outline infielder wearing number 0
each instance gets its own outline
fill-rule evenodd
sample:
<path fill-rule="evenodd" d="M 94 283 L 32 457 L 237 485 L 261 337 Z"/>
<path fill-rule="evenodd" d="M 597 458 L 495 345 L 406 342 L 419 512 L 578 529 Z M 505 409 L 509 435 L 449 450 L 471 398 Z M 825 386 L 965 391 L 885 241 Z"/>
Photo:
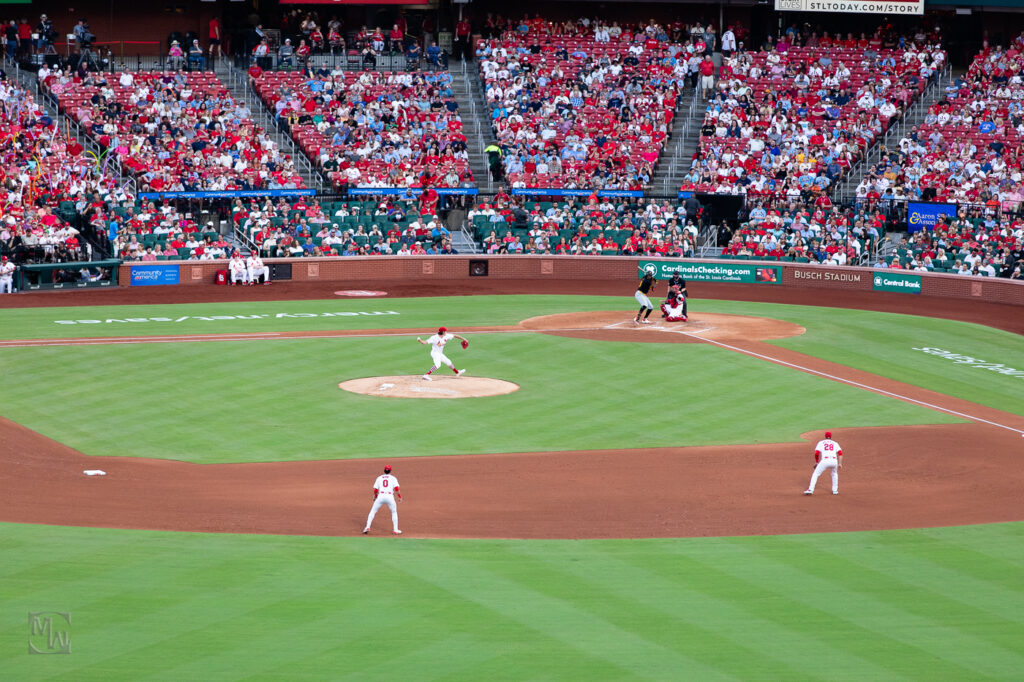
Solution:
<path fill-rule="evenodd" d="M 804 495 L 812 495 L 819 477 L 827 468 L 831 471 L 832 491 L 833 496 L 838 494 L 838 469 L 842 468 L 843 456 L 842 450 L 838 443 L 832 439 L 831 431 L 826 431 L 825 438 L 817 443 L 815 447 L 815 456 L 816 464 L 810 482 L 809 488 L 804 491 Z"/>
<path fill-rule="evenodd" d="M 377 511 L 383 505 L 387 505 L 391 511 L 393 527 L 393 534 L 399 535 L 403 532 L 398 527 L 397 503 L 402 501 L 398 479 L 391 475 L 392 466 L 386 465 L 384 469 L 384 473 L 375 480 L 373 489 L 374 501 L 362 534 L 368 534 Z"/>

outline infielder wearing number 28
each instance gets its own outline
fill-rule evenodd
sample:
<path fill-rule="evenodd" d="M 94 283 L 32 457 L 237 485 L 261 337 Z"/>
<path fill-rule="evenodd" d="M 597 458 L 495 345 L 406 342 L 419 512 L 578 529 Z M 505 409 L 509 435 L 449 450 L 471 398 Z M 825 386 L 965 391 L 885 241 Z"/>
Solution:
<path fill-rule="evenodd" d="M 397 478 L 391 475 L 391 466 L 387 465 L 384 469 L 384 473 L 375 480 L 373 489 L 374 501 L 362 534 L 368 534 L 377 511 L 383 505 L 387 505 L 391 511 L 394 535 L 398 535 L 402 533 L 398 526 L 397 502 L 401 502 L 402 498 Z"/>
<path fill-rule="evenodd" d="M 832 495 L 838 495 L 838 469 L 842 467 L 843 452 L 838 443 L 832 439 L 831 431 L 826 431 L 825 438 L 817 443 L 815 447 L 815 455 L 816 463 L 808 489 L 804 491 L 804 495 L 812 495 L 819 477 L 827 468 L 831 471 Z"/>

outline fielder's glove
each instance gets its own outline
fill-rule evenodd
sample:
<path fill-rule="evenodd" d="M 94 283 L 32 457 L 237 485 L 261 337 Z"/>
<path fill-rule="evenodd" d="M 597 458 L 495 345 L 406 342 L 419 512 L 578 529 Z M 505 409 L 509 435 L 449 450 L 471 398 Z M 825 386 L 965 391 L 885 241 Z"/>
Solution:
<path fill-rule="evenodd" d="M 466 340 L 462 340 L 461 343 L 463 349 L 467 349 L 469 345 L 469 342 Z"/>

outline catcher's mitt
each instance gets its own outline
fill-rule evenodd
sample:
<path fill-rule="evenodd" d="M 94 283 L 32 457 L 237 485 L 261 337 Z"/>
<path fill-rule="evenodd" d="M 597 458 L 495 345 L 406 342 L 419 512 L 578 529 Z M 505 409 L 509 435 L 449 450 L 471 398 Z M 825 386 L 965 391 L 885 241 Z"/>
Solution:
<path fill-rule="evenodd" d="M 469 345 L 469 342 L 466 340 L 462 340 L 461 343 L 463 349 L 467 349 Z"/>

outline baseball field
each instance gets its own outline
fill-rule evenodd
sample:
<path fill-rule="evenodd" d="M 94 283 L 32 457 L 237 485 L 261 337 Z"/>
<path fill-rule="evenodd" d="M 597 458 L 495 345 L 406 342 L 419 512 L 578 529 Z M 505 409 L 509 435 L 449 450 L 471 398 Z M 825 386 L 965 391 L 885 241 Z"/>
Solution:
<path fill-rule="evenodd" d="M 358 299 L 272 287 L 247 290 L 247 300 L 136 301 L 98 294 L 43 295 L 0 311 L 0 678 L 15 680 L 543 679 L 1014 680 L 1024 671 L 1024 507 L 1020 458 L 1024 451 L 1024 345 L 1013 323 L 984 324 L 925 316 L 913 296 L 902 312 L 701 298 L 695 286 L 689 323 L 634 326 L 630 283 L 615 282 L 549 295 L 509 283 L 461 297 L 440 290 Z M 390 535 L 386 509 L 363 537 L 373 481 L 387 462 L 402 483 L 401 538 Z M 846 454 L 838 496 L 829 495 L 827 479 L 806 498 L 814 442 L 830 429 Z M 465 378 L 442 368 L 432 382 L 421 381 L 431 357 L 416 341 L 441 325 L 471 339 L 469 349 L 447 348 Z M 509 393 L 478 398 L 464 392 L 467 378 L 514 384 Z M 340 382 L 373 377 L 365 393 L 342 390 Z M 382 378 L 411 377 L 402 398 Z"/>

